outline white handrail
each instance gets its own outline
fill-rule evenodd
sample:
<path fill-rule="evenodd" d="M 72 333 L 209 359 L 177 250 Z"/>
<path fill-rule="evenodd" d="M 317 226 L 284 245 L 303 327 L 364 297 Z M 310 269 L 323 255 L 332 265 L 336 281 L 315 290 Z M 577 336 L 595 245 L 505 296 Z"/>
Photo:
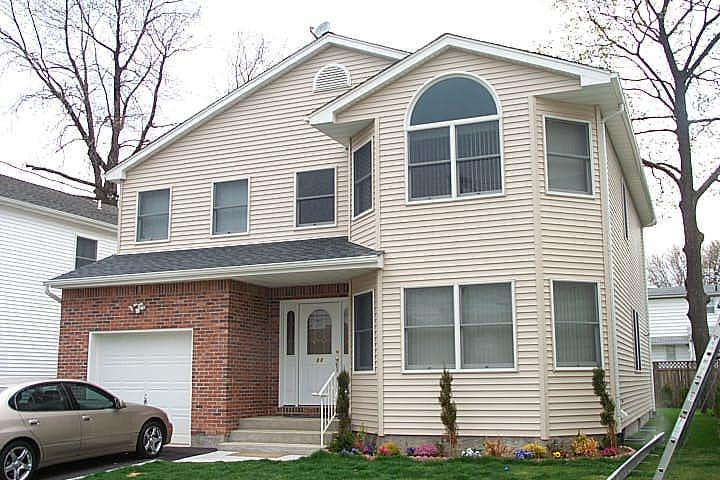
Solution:
<path fill-rule="evenodd" d="M 337 384 L 337 373 L 334 369 L 320 390 L 321 391 L 311 394 L 319 398 L 320 404 L 320 445 L 322 449 L 326 447 L 324 439 L 326 433 L 336 416 L 336 407 L 338 387 Z"/>

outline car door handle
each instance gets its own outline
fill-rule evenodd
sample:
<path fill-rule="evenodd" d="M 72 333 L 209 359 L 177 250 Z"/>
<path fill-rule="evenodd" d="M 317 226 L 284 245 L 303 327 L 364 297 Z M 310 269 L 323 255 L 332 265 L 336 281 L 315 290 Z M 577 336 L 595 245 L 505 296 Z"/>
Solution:
<path fill-rule="evenodd" d="M 90 416 L 84 415 L 83 414 L 82 419 L 83 421 L 87 422 L 91 420 L 92 418 Z"/>
<path fill-rule="evenodd" d="M 35 418 L 33 418 L 28 420 L 28 424 L 31 426 L 35 426 L 39 424 L 39 420 Z"/>

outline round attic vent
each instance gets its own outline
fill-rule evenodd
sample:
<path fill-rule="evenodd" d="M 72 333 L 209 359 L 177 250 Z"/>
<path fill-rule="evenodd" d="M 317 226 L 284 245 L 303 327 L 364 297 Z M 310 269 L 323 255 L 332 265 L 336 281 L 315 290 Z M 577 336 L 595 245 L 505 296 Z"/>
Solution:
<path fill-rule="evenodd" d="M 351 84 L 351 79 L 349 71 L 342 65 L 338 64 L 328 64 L 319 69 L 314 78 L 313 85 L 313 91 L 323 91 L 342 88 L 348 88 Z"/>

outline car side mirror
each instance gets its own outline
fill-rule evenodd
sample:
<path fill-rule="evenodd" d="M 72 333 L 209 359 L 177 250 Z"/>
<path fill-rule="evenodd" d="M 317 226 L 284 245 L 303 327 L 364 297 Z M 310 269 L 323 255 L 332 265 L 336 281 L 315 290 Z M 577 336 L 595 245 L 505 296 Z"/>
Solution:
<path fill-rule="evenodd" d="M 126 405 L 124 401 L 116 397 L 115 396 L 114 402 L 114 406 L 117 410 L 126 408 Z"/>

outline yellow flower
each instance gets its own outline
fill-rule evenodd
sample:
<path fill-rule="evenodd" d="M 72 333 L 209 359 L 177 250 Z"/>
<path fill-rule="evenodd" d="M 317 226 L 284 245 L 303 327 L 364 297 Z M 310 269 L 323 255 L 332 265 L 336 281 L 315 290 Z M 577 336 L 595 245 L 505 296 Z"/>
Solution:
<path fill-rule="evenodd" d="M 560 459 L 562 457 L 562 453 L 560 451 L 556 451 L 552 454 L 555 459 Z"/>

